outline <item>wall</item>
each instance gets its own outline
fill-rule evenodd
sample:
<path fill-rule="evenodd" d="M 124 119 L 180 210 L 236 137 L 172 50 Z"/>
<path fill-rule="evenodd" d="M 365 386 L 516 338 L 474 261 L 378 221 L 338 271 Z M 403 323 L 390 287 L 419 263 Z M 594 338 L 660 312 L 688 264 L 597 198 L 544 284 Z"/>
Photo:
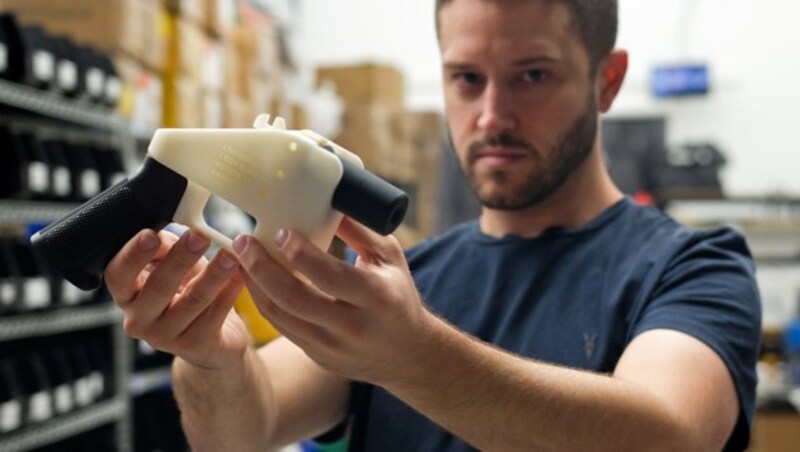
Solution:
<path fill-rule="evenodd" d="M 740 195 L 774 193 L 800 194 L 800 178 L 795 174 L 800 162 L 795 131 L 800 124 L 797 108 L 800 103 L 800 66 L 797 55 L 800 31 L 795 22 L 800 12 L 800 3 L 792 0 L 685 0 L 668 2 L 653 0 L 621 0 L 620 45 L 628 49 L 631 56 L 631 67 L 624 93 L 615 107 L 616 115 L 664 113 L 668 116 L 668 143 L 696 140 L 710 140 L 719 144 L 732 160 L 723 175 L 725 186 L 730 194 Z M 713 91 L 706 99 L 698 100 L 655 101 L 647 93 L 647 74 L 654 63 L 685 61 L 706 61 L 710 65 Z"/>
<path fill-rule="evenodd" d="M 799 28 L 795 23 L 800 14 L 800 3 L 793 0 L 620 0 L 620 29 L 619 46 L 630 50 L 631 66 L 626 85 L 611 114 L 620 116 L 665 114 L 669 119 L 668 142 L 673 143 L 698 140 L 714 141 L 725 151 L 730 161 L 722 176 L 729 195 L 787 194 L 800 197 L 800 153 L 795 151 L 795 131 L 800 125 L 800 86 Z M 301 7 L 301 19 L 295 27 L 296 50 L 302 65 L 334 64 L 376 60 L 398 65 L 405 71 L 408 81 L 407 105 L 412 109 L 441 108 L 439 62 L 432 17 L 433 0 L 374 1 L 366 0 L 304 0 Z M 707 98 L 664 101 L 653 100 L 648 94 L 648 73 L 653 64 L 677 61 L 704 61 L 710 65 L 713 91 Z"/>

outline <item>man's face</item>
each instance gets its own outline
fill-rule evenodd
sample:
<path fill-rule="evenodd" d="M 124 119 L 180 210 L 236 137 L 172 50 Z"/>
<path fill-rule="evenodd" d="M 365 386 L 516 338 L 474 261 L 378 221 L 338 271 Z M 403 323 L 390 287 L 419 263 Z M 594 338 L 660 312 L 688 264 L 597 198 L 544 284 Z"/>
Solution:
<path fill-rule="evenodd" d="M 503 1 L 455 0 L 440 11 L 440 43 L 448 124 L 461 166 L 478 197 L 485 206 L 497 209 L 520 209 L 537 204 L 558 189 L 585 160 L 592 150 L 597 130 L 597 111 L 594 88 L 589 73 L 589 58 L 576 32 L 570 25 L 568 8 L 558 2 L 521 0 Z"/>

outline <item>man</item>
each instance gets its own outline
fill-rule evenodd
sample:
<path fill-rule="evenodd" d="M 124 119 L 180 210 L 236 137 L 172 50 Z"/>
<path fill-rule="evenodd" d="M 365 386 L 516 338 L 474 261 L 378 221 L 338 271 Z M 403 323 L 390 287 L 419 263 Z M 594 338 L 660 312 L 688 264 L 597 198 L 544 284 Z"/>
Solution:
<path fill-rule="evenodd" d="M 192 231 L 179 239 L 143 230 L 106 268 L 107 285 L 125 313 L 125 331 L 177 356 L 173 368 L 174 386 L 187 436 L 195 450 L 262 450 L 317 435 L 353 414 L 352 447 L 370 450 L 712 450 L 745 448 L 753 412 L 756 356 L 761 316 L 751 261 L 742 238 L 728 230 L 697 232 L 683 228 L 655 211 L 636 206 L 616 189 L 603 166 L 597 116 L 610 108 L 627 70 L 627 54 L 614 48 L 617 4 L 615 0 L 440 0 L 436 8 L 449 130 L 462 168 L 483 206 L 481 218 L 424 243 L 404 255 L 397 242 L 345 219 L 337 233 L 359 256 L 354 265 L 335 260 L 292 231 L 281 231 L 275 239 L 278 250 L 314 285 L 307 284 L 276 262 L 253 237 L 241 236 L 234 241 L 235 256 L 222 252 L 206 263 L 207 239 Z M 259 350 L 249 348 L 245 328 L 230 308 L 244 282 L 260 308 L 284 336 Z"/>

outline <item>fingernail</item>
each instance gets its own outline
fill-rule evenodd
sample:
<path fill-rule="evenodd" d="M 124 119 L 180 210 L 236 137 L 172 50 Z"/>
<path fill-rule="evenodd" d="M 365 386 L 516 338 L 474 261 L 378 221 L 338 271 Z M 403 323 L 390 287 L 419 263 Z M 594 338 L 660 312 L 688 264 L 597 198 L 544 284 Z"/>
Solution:
<path fill-rule="evenodd" d="M 209 243 L 208 240 L 199 234 L 192 232 L 188 232 L 189 236 L 187 242 L 187 247 L 191 252 L 196 253 L 204 250 Z"/>
<path fill-rule="evenodd" d="M 148 232 L 141 235 L 138 240 L 138 246 L 140 250 L 145 251 L 150 251 L 154 249 L 158 246 L 158 241 L 156 237 L 152 234 Z"/>
<path fill-rule="evenodd" d="M 278 248 L 282 248 L 284 244 L 288 241 L 289 235 L 289 233 L 284 229 L 279 229 L 275 237 L 275 242 Z"/>
<path fill-rule="evenodd" d="M 233 250 L 239 255 L 244 253 L 248 245 L 248 237 L 244 235 L 238 235 L 234 240 L 232 244 Z"/>
<path fill-rule="evenodd" d="M 218 265 L 224 270 L 230 270 L 234 268 L 237 264 L 237 262 L 224 254 L 220 254 L 218 261 Z"/>

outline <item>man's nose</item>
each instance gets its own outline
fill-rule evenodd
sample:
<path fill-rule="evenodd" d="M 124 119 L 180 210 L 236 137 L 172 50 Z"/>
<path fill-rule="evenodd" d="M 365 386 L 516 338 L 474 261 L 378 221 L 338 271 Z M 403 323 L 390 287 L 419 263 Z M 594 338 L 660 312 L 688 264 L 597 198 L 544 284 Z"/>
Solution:
<path fill-rule="evenodd" d="M 489 83 L 486 88 L 481 106 L 481 110 L 477 125 L 489 135 L 495 135 L 512 130 L 517 126 L 517 119 L 513 109 L 513 102 L 512 93 L 496 84 Z"/>

